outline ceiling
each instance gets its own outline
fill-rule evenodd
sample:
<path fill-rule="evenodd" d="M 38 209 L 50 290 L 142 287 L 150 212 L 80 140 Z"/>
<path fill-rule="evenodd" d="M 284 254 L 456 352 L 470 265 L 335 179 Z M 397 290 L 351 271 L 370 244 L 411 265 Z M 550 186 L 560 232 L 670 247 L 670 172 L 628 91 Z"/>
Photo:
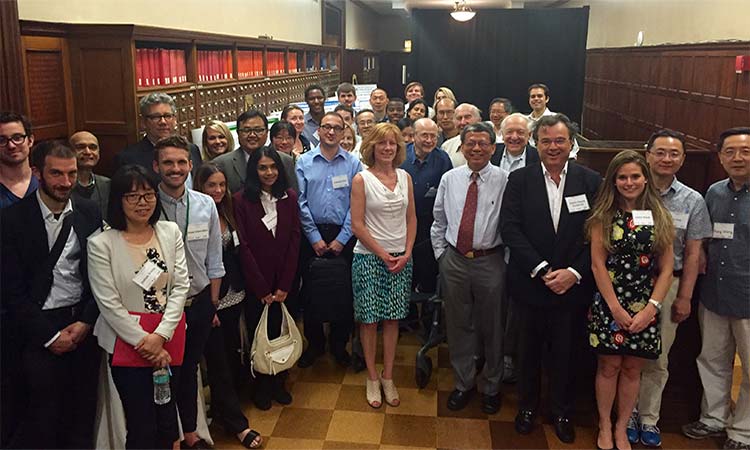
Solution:
<path fill-rule="evenodd" d="M 451 10 L 455 2 L 454 0 L 353 0 L 358 4 L 367 8 L 381 15 L 406 15 L 410 9 L 442 9 Z M 536 7 L 555 7 L 562 6 L 570 0 L 467 0 L 467 4 L 473 9 L 499 9 L 515 7 L 522 8 L 527 4 L 531 4 Z"/>

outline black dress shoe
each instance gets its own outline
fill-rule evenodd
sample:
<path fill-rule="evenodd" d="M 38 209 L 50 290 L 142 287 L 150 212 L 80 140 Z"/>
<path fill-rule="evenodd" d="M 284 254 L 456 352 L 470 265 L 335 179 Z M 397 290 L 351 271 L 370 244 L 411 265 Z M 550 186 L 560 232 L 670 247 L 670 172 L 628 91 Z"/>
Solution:
<path fill-rule="evenodd" d="M 286 390 L 284 378 L 280 374 L 275 376 L 274 375 L 273 386 L 273 400 L 282 405 L 288 405 L 292 403 L 292 397 L 290 393 Z"/>
<path fill-rule="evenodd" d="M 487 414 L 494 414 L 498 412 L 500 408 L 501 402 L 501 398 L 500 393 L 493 395 L 482 394 L 482 411 Z"/>
<path fill-rule="evenodd" d="M 343 367 L 347 367 L 351 366 L 351 356 L 346 350 L 342 349 L 342 350 L 333 351 L 332 353 L 336 362 Z"/>
<path fill-rule="evenodd" d="M 458 389 L 454 389 L 449 396 L 447 403 L 447 407 L 451 410 L 456 411 L 460 410 L 466 407 L 470 399 L 471 391 L 462 391 Z"/>
<path fill-rule="evenodd" d="M 256 407 L 261 410 L 269 410 L 272 405 L 272 394 L 270 389 L 270 386 L 266 385 L 260 388 L 260 384 L 255 388 L 257 389 L 253 397 L 253 402 Z"/>
<path fill-rule="evenodd" d="M 553 421 L 555 432 L 559 440 L 565 443 L 573 443 L 575 439 L 575 429 L 572 423 L 568 418 L 564 417 L 556 417 Z"/>
<path fill-rule="evenodd" d="M 322 355 L 323 352 L 312 349 L 308 347 L 303 353 L 300 357 L 298 361 L 298 367 L 302 368 L 306 368 L 312 366 L 317 358 Z"/>
<path fill-rule="evenodd" d="M 523 435 L 527 435 L 531 433 L 534 427 L 534 413 L 529 410 L 520 410 L 515 418 L 515 428 L 516 432 Z"/>

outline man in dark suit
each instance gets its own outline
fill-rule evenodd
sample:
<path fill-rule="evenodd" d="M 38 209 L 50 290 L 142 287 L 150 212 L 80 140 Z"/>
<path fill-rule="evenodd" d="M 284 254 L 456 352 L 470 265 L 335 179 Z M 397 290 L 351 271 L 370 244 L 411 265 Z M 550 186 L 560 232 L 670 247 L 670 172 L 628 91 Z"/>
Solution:
<path fill-rule="evenodd" d="M 11 320 L 20 323 L 21 369 L 28 394 L 20 426 L 9 446 L 16 448 L 92 448 L 98 374 L 100 360 L 98 346 L 90 331 L 99 313 L 88 284 L 86 252 L 87 238 L 101 228 L 102 222 L 98 206 L 87 199 L 70 200 L 77 173 L 75 152 L 59 142 L 44 142 L 35 148 L 31 158 L 34 174 L 40 181 L 40 189 L 33 195 L 2 211 L 2 300 L 7 304 Z"/>
<path fill-rule="evenodd" d="M 111 182 L 110 178 L 93 173 L 94 169 L 98 163 L 100 158 L 100 151 L 99 142 L 96 136 L 87 131 L 80 131 L 73 134 L 69 139 L 70 146 L 75 150 L 77 157 L 77 167 L 78 171 L 76 184 L 74 188 L 74 196 L 79 196 L 93 201 L 99 205 L 100 211 L 103 217 L 107 215 L 109 195 Z"/>
<path fill-rule="evenodd" d="M 542 359 L 548 361 L 550 409 L 556 434 L 561 441 L 569 443 L 575 440 L 575 431 L 569 416 L 573 413 L 572 373 L 577 364 L 575 350 L 586 347 L 576 339 L 585 335 L 585 309 L 592 296 L 594 284 L 590 269 L 591 264 L 590 251 L 584 235 L 584 224 L 588 216 L 601 180 L 600 175 L 568 159 L 576 129 L 566 116 L 559 114 L 540 118 L 533 131 L 539 150 L 541 162 L 511 172 L 503 198 L 501 214 L 501 231 L 503 240 L 510 248 L 509 287 L 519 319 L 520 337 L 519 411 L 515 421 L 516 431 L 522 434 L 531 433 L 539 404 Z M 549 345 L 549 353 L 544 352 Z"/>
<path fill-rule="evenodd" d="M 264 113 L 257 110 L 249 110 L 242 113 L 237 119 L 237 129 L 239 144 L 239 148 L 233 151 L 219 156 L 213 160 L 223 171 L 227 179 L 227 187 L 232 194 L 242 191 L 245 185 L 247 164 L 251 154 L 256 150 L 264 146 L 267 140 L 268 126 L 268 120 Z M 287 154 L 279 152 L 283 167 L 292 189 L 298 192 L 297 180 L 294 168 L 294 160 Z"/>
<path fill-rule="evenodd" d="M 504 142 L 496 144 L 495 151 L 491 159 L 491 163 L 508 172 L 537 163 L 540 161 L 537 149 L 533 146 L 529 144 L 530 130 L 530 121 L 525 115 L 518 113 L 514 113 L 504 118 L 501 124 L 501 132 Z"/>
<path fill-rule="evenodd" d="M 115 170 L 126 164 L 137 164 L 145 167 L 150 174 L 153 170 L 152 166 L 154 159 L 154 145 L 160 140 L 177 134 L 177 112 L 175 102 L 171 96 L 165 93 L 156 92 L 144 96 L 139 103 L 141 129 L 145 130 L 145 137 L 135 144 L 129 146 L 115 156 Z M 193 173 L 196 173 L 202 162 L 200 151 L 196 145 L 190 143 L 190 151 Z M 187 183 L 188 188 L 192 188 L 192 176 L 189 176 Z M 159 178 L 154 172 L 154 178 Z"/>

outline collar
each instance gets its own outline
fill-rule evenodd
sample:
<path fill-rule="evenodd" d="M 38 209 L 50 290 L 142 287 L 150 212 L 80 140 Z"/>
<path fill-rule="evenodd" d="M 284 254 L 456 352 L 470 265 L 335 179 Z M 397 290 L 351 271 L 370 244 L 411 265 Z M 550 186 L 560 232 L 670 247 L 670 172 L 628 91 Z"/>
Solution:
<path fill-rule="evenodd" d="M 90 183 L 85 185 L 80 183 L 80 179 L 77 180 L 77 184 L 82 187 L 85 188 L 89 188 L 95 185 L 96 183 L 95 178 L 95 174 L 92 173 L 90 177 Z"/>
<path fill-rule="evenodd" d="M 47 206 L 41 198 L 42 197 L 38 189 L 35 193 L 37 200 L 41 210 L 42 216 L 45 221 L 58 220 L 54 218 L 54 214 Z M 69 199 L 61 214 L 60 219 L 72 213 L 73 212 L 72 201 Z"/>
<path fill-rule="evenodd" d="M 319 125 L 319 123 L 315 121 L 310 112 L 304 114 L 305 124 L 310 123 L 315 125 Z"/>
<path fill-rule="evenodd" d="M 189 190 L 186 186 L 183 194 L 180 198 L 176 199 L 164 192 L 162 188 L 161 182 L 158 187 L 159 196 L 162 202 L 166 202 L 172 204 L 177 204 L 179 203 L 186 204 L 187 199 L 187 195 L 189 195 Z"/>
<path fill-rule="evenodd" d="M 433 148 L 433 150 L 427 154 L 424 160 L 419 160 L 416 154 L 416 150 L 414 145 L 415 144 L 411 143 L 407 145 L 407 154 L 409 158 L 409 161 L 412 165 L 419 164 L 421 165 L 426 164 L 431 160 L 432 155 L 437 149 L 437 147 Z"/>
<path fill-rule="evenodd" d="M 478 171 L 479 175 L 479 180 L 486 181 L 488 177 L 494 166 L 489 162 L 483 168 Z M 473 172 L 468 166 L 468 163 L 461 166 L 462 171 L 463 169 L 465 174 L 464 176 L 470 180 Z"/>
<path fill-rule="evenodd" d="M 733 182 L 731 178 L 727 178 L 726 187 L 733 193 L 737 193 L 745 191 L 745 192 L 750 191 L 750 182 L 746 182 L 741 186 L 739 190 L 735 190 Z"/>
<path fill-rule="evenodd" d="M 320 143 L 310 151 L 312 154 L 312 158 L 320 157 L 327 161 L 329 160 L 323 156 L 320 147 Z M 339 145 L 337 152 L 331 160 L 332 161 L 340 157 L 346 159 L 345 154 L 350 154 Z"/>
<path fill-rule="evenodd" d="M 660 196 L 662 196 L 663 197 L 676 192 L 680 189 L 682 183 L 681 183 L 677 180 L 676 176 L 673 176 L 673 179 L 669 186 L 664 192 L 660 192 Z"/>
<path fill-rule="evenodd" d="M 549 177 L 550 173 L 547 169 L 543 162 L 541 163 L 542 171 L 542 172 L 545 177 Z M 561 172 L 561 177 L 566 175 L 567 173 L 568 166 L 568 162 L 567 160 Z"/>
<path fill-rule="evenodd" d="M 502 158 L 508 160 L 512 162 L 523 159 L 525 159 L 526 153 L 526 147 L 518 156 L 514 156 L 507 151 L 507 145 L 505 149 L 504 147 Z"/>

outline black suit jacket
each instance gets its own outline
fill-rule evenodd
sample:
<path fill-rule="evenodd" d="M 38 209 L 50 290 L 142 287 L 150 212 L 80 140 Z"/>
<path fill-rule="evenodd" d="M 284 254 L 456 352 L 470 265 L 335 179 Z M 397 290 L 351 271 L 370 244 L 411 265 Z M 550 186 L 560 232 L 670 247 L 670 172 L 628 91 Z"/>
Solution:
<path fill-rule="evenodd" d="M 2 248 L 2 301 L 7 307 L 10 319 L 17 323 L 21 324 L 18 328 L 28 344 L 42 346 L 54 336 L 59 330 L 42 315 L 42 307 L 51 288 L 51 284 L 45 289 L 36 289 L 35 285 L 41 278 L 38 273 L 43 270 L 51 249 L 48 244 L 47 234 L 41 210 L 36 195 L 32 195 L 5 209 L 0 213 Z M 81 252 L 79 268 L 83 282 L 83 291 L 81 299 L 82 313 L 73 320 L 79 320 L 93 326 L 98 316 L 98 310 L 89 286 L 87 268 L 87 238 L 103 225 L 98 205 L 94 202 L 86 199 L 74 198 L 73 203 L 73 228 L 78 239 Z"/>
<path fill-rule="evenodd" d="M 154 150 L 154 146 L 148 138 L 145 137 L 137 143 L 127 147 L 121 152 L 115 156 L 115 171 L 125 164 L 136 164 L 145 167 L 148 173 L 153 173 Z M 189 145 L 190 155 L 193 166 L 192 174 L 195 175 L 202 162 L 200 151 L 197 146 L 191 143 Z"/>
<path fill-rule="evenodd" d="M 537 149 L 533 146 L 527 143 L 525 150 L 525 165 L 528 166 L 540 162 L 540 160 Z M 492 156 L 490 162 L 494 165 L 499 167 L 505 147 L 505 143 L 497 143 L 495 151 Z"/>
<path fill-rule="evenodd" d="M 540 162 L 511 172 L 505 190 L 500 214 L 502 239 L 510 248 L 509 287 L 515 300 L 538 306 L 550 306 L 579 305 L 591 300 L 594 286 L 591 270 L 590 247 L 584 236 L 584 224 L 591 210 L 569 213 L 565 199 L 563 200 L 557 232 L 555 231 L 550 212 L 548 198 Z M 564 198 L 584 194 L 592 208 L 602 177 L 597 173 L 574 162 L 569 162 L 564 191 Z M 539 273 L 533 280 L 529 274 L 545 259 L 553 270 L 570 267 L 574 268 L 582 277 L 581 283 L 575 285 L 563 295 L 557 295 L 546 287 Z"/>

